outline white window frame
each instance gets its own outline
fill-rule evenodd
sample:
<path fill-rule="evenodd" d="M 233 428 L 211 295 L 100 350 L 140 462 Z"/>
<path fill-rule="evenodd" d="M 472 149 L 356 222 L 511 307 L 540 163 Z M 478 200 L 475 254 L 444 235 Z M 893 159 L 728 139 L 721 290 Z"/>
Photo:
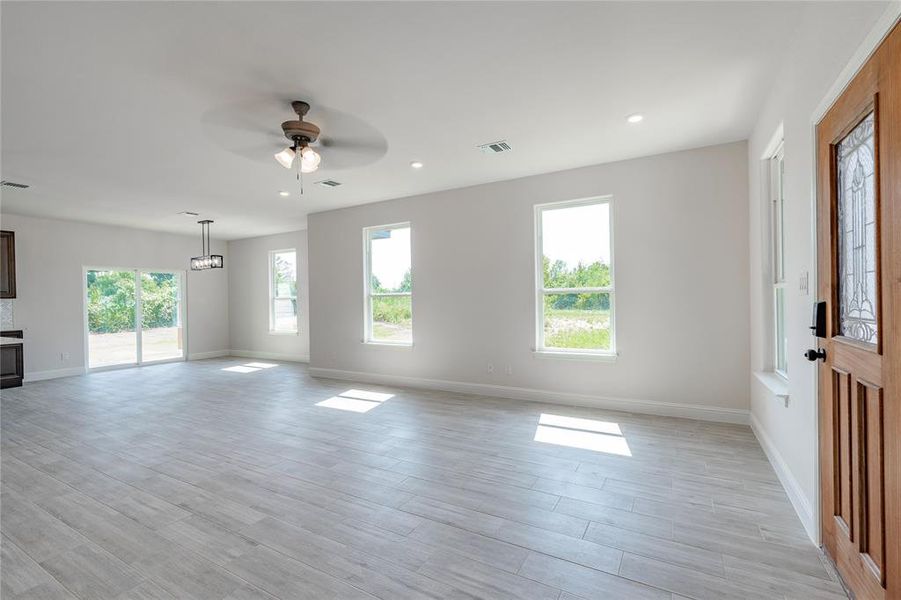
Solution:
<path fill-rule="evenodd" d="M 412 225 L 410 221 L 383 225 L 363 227 L 364 269 L 364 328 L 363 343 L 368 344 L 409 348 L 413 347 L 413 342 L 399 342 L 374 339 L 372 333 L 373 326 L 372 313 L 372 297 L 399 296 L 409 296 L 411 300 L 411 338 L 413 329 L 412 321 L 413 309 L 413 291 L 407 292 L 372 292 L 371 285 L 372 263 L 371 232 L 376 231 L 410 228 L 410 266 L 411 278 L 413 274 L 412 263 L 413 252 Z"/>
<path fill-rule="evenodd" d="M 784 217 L 785 206 L 784 187 L 784 145 L 781 140 L 768 160 L 770 213 L 771 217 L 771 237 L 770 242 L 772 262 L 771 266 L 772 304 L 773 309 L 772 332 L 773 337 L 772 356 L 772 367 L 774 372 L 784 378 L 788 379 L 787 337 L 785 308 L 786 292 L 785 278 Z M 780 292 L 783 299 L 781 311 L 778 299 Z"/>
<path fill-rule="evenodd" d="M 536 304 L 535 317 L 535 352 L 539 355 L 569 358 L 585 358 L 614 361 L 617 355 L 615 317 L 614 205 L 612 194 L 581 199 L 540 204 L 534 206 L 535 232 L 535 300 Z M 610 286 L 575 288 L 545 288 L 544 283 L 543 260 L 543 211 L 548 210 L 594 205 L 596 204 L 607 204 L 609 208 L 610 280 Z M 566 293 L 609 293 L 610 313 L 610 350 L 573 349 L 550 348 L 545 346 L 544 331 L 544 296 L 549 293 L 555 294 Z"/>
<path fill-rule="evenodd" d="M 299 315 L 299 307 L 298 298 L 299 292 L 297 284 L 297 255 L 296 248 L 287 248 L 268 251 L 269 293 L 269 335 L 297 335 L 299 331 L 298 323 Z M 279 254 L 290 253 L 294 253 L 295 259 L 295 296 L 293 299 L 295 303 L 295 317 L 294 328 L 290 330 L 286 329 L 275 329 L 275 308 L 276 300 L 283 299 L 292 299 L 288 296 L 278 296 L 275 275 L 275 257 Z"/>

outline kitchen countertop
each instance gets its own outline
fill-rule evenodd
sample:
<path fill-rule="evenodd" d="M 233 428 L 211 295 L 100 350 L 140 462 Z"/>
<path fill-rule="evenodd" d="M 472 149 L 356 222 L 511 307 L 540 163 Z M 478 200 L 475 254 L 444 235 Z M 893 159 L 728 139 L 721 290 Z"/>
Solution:
<path fill-rule="evenodd" d="M 5 345 L 22 344 L 24 340 L 20 338 L 4 337 L 0 337 L 0 345 Z"/>

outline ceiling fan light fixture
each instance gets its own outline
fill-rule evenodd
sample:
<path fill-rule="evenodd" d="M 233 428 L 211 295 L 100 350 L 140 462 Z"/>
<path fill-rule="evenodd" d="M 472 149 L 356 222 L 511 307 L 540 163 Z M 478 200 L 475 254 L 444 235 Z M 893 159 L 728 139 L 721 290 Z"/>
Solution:
<path fill-rule="evenodd" d="M 285 149 L 275 154 L 274 157 L 284 168 L 289 169 L 291 168 L 296 154 L 294 148 L 285 148 Z"/>
<path fill-rule="evenodd" d="M 316 124 L 303 120 L 310 108 L 309 103 L 302 101 L 295 101 L 291 105 L 298 118 L 294 120 L 284 121 L 281 126 L 285 137 L 292 142 L 292 146 L 274 155 L 275 159 L 284 167 L 289 169 L 293 167 L 297 168 L 297 174 L 301 196 L 303 193 L 301 175 L 317 171 L 321 161 L 321 156 L 309 145 L 318 141 L 320 134 L 320 129 Z"/>
<path fill-rule="evenodd" d="M 321 156 L 314 150 L 308 146 L 304 146 L 301 151 L 301 160 L 305 166 L 318 167 L 321 160 Z"/>

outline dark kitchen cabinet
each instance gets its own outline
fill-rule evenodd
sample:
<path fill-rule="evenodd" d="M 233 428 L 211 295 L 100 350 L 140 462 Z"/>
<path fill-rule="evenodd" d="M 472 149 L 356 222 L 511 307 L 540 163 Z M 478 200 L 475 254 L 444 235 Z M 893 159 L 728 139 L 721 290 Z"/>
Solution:
<path fill-rule="evenodd" d="M 18 387 L 22 385 L 24 373 L 24 359 L 23 344 L 7 344 L 0 346 L 0 388 Z M 13 338 L 22 338 L 24 333 L 20 330 L 0 331 L 0 337 Z"/>
<path fill-rule="evenodd" d="M 15 249 L 15 233 L 11 231 L 0 231 L 0 299 L 16 298 L 16 272 Z"/>

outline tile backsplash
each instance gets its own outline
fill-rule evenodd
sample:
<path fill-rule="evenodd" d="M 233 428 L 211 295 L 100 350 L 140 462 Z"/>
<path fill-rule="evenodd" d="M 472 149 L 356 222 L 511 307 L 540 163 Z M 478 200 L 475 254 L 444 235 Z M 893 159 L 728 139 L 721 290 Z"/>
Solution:
<path fill-rule="evenodd" d="M 15 328 L 14 323 L 15 323 L 14 314 L 14 299 L 0 299 L 0 329 L 6 330 Z"/>

